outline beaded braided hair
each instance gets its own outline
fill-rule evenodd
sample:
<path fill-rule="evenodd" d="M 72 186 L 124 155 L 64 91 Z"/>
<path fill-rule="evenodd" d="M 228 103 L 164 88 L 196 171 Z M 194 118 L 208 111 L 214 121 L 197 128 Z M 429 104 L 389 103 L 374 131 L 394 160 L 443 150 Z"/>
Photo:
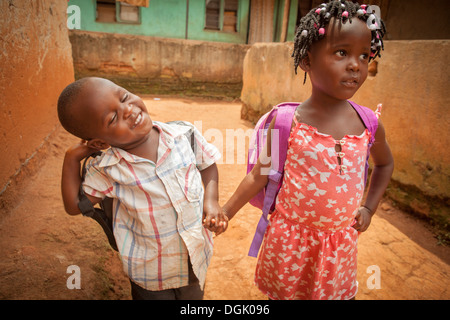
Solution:
<path fill-rule="evenodd" d="M 374 60 L 377 56 L 381 57 L 380 52 L 384 47 L 382 38 L 386 32 L 384 22 L 376 17 L 373 12 L 368 12 L 368 6 L 344 0 L 333 0 L 327 3 L 323 3 L 318 7 L 313 9 L 301 19 L 297 29 L 294 41 L 294 49 L 292 55 L 294 62 L 295 74 L 297 74 L 297 69 L 302 59 L 306 57 L 311 45 L 325 36 L 325 28 L 329 23 L 332 18 L 338 19 L 343 23 L 352 22 L 352 18 L 356 17 L 366 23 L 371 31 L 372 36 L 371 45 L 371 53 L 368 61 Z M 306 81 L 307 74 L 305 71 L 304 84 Z M 377 19 L 380 23 L 378 25 Z"/>

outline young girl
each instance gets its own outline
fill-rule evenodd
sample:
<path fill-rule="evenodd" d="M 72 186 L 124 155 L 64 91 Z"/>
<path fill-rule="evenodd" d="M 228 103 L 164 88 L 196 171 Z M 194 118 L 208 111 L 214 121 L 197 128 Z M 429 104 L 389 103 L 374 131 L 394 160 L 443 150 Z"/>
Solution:
<path fill-rule="evenodd" d="M 365 164 L 370 133 L 348 101 L 360 87 L 367 77 L 369 61 L 377 56 L 382 48 L 383 24 L 368 12 L 366 6 L 346 1 L 335 0 L 314 9 L 301 19 L 296 36 L 293 55 L 296 70 L 298 66 L 309 75 L 312 86 L 311 97 L 298 106 L 293 120 L 282 187 L 277 197 L 275 209 L 271 216 L 258 260 L 255 277 L 256 286 L 271 299 L 353 299 L 357 291 L 356 271 L 357 267 L 356 248 L 358 233 L 366 230 L 390 179 L 393 169 L 393 159 L 387 142 L 383 125 L 379 124 L 370 153 L 374 163 L 374 167 L 365 203 L 361 205 L 364 188 Z M 246 176 L 230 199 L 223 208 L 229 219 L 267 184 L 268 176 L 261 174 L 261 169 L 269 166 L 267 159 L 260 159 L 252 171 Z M 271 142 L 269 129 L 268 142 L 261 154 L 270 156 Z M 270 130 L 275 126 L 272 120 Z"/>

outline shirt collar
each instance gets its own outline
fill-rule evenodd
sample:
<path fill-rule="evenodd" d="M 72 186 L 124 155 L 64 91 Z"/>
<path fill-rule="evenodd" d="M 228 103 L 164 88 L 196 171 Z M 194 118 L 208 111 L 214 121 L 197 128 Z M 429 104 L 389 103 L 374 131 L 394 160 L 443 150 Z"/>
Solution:
<path fill-rule="evenodd" d="M 154 121 L 153 126 L 160 132 L 159 141 L 158 154 L 163 153 L 168 149 L 173 149 L 175 144 L 175 139 L 183 134 L 189 130 L 189 126 L 175 126 L 164 123 L 158 121 Z M 103 152 L 102 158 L 99 164 L 99 167 L 105 167 L 114 165 L 120 162 L 121 158 L 130 163 L 136 163 L 146 161 L 146 159 L 141 158 L 130 153 L 122 149 L 114 147 L 110 147 L 110 148 Z"/>

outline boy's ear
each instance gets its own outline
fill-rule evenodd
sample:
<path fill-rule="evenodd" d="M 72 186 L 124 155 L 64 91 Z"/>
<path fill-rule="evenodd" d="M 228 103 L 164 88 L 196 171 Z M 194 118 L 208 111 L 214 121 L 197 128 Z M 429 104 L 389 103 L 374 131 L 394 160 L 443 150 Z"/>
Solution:
<path fill-rule="evenodd" d="M 299 65 L 302 70 L 306 72 L 308 72 L 310 69 L 311 65 L 310 60 L 309 53 L 308 51 L 308 55 L 302 59 L 300 61 Z"/>
<path fill-rule="evenodd" d="M 104 140 L 93 138 L 95 139 L 88 140 L 87 142 L 87 146 L 94 149 L 101 150 L 109 148 L 110 146 L 107 142 L 103 141 Z"/>

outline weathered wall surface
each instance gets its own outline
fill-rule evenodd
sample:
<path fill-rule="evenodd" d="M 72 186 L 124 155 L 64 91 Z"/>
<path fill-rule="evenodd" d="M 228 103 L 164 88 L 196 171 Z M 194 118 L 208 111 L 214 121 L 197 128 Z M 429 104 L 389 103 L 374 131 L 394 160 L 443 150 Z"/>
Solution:
<path fill-rule="evenodd" d="M 0 195 L 6 190 L 12 179 L 33 156 L 58 123 L 56 107 L 58 96 L 62 89 L 74 79 L 71 51 L 71 47 L 68 37 L 66 25 L 66 16 L 67 2 L 52 0 L 29 1 L 25 0 L 0 1 L 0 32 L 2 39 L 0 43 L 0 90 L 1 94 L 0 105 L 1 120 L 0 125 Z"/>
<path fill-rule="evenodd" d="M 72 44 L 75 73 L 77 78 L 88 76 L 102 76 L 130 86 L 137 85 L 139 91 L 146 93 L 157 93 L 160 86 L 166 84 L 172 91 L 183 90 L 190 90 L 197 85 L 205 91 L 214 86 L 227 86 L 239 92 L 242 86 L 242 70 L 243 60 L 249 45 L 161 38 L 141 36 L 99 33 L 74 30 L 70 32 L 70 40 Z"/>
<path fill-rule="evenodd" d="M 426 40 L 422 41 L 385 41 L 385 50 L 378 61 L 377 74 L 373 77 L 368 77 L 364 85 L 352 99 L 375 110 L 377 103 L 383 103 L 382 119 L 395 160 L 395 170 L 392 179 L 403 186 L 403 192 L 392 188 L 388 191 L 392 197 L 407 204 L 416 211 L 428 215 L 443 215 L 448 222 L 450 215 L 448 211 L 450 192 L 450 137 L 448 133 L 450 126 L 450 116 L 449 112 L 450 98 L 448 92 L 450 69 L 446 57 L 450 48 L 450 40 Z M 243 88 L 241 98 L 243 103 L 242 117 L 254 121 L 274 105 L 284 101 L 303 101 L 309 97 L 311 89 L 309 81 L 303 86 L 303 73 L 299 68 L 299 74 L 295 76 L 291 56 L 292 42 L 282 44 L 255 44 L 247 53 L 244 63 Z M 433 201 L 424 201 L 423 194 Z"/>

